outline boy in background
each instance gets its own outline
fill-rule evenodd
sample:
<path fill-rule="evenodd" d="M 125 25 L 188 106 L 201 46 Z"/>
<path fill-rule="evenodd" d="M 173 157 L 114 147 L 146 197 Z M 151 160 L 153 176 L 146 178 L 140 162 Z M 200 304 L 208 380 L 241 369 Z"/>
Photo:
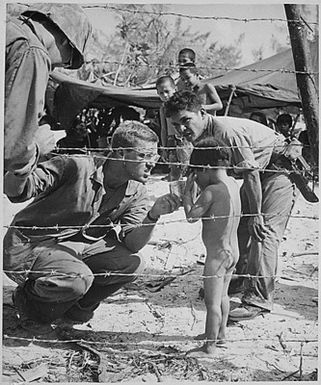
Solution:
<path fill-rule="evenodd" d="M 189 354 L 200 356 L 207 356 L 214 353 L 216 346 L 224 346 L 226 335 L 226 329 L 229 312 L 229 304 L 228 289 L 233 271 L 239 256 L 237 233 L 241 212 L 241 207 L 239 187 L 235 179 L 227 175 L 227 169 L 231 164 L 231 151 L 215 138 L 211 137 L 199 141 L 193 151 L 190 160 L 190 167 L 192 171 L 187 180 L 183 201 L 186 217 L 189 222 L 195 222 L 202 217 L 202 239 L 206 249 L 206 257 L 204 271 L 204 282 L 205 302 L 207 310 L 205 330 L 205 334 L 197 337 L 197 339 L 207 339 L 202 347 L 191 350 Z M 194 181 L 202 191 L 194 203 L 193 202 Z"/>
<path fill-rule="evenodd" d="M 179 51 L 178 58 L 178 65 L 179 67 L 184 66 L 187 64 L 195 64 L 196 56 L 195 51 L 189 48 L 183 48 L 183 49 Z M 179 78 L 176 84 L 177 90 L 179 91 L 188 89 L 184 81 L 180 78 Z"/>
<path fill-rule="evenodd" d="M 290 138 L 292 135 L 292 118 L 290 114 L 282 114 L 278 116 L 276 122 L 276 129 L 277 131 L 285 136 L 285 138 Z"/>
<path fill-rule="evenodd" d="M 172 124 L 170 119 L 165 116 L 165 109 L 163 104 L 160 108 L 161 137 L 162 147 L 170 147 L 170 149 L 163 152 L 163 157 L 170 163 L 187 163 L 189 158 L 192 146 L 183 138 L 179 140 L 175 135 L 176 134 L 174 126 Z M 166 75 L 160 77 L 156 82 L 156 86 L 157 92 L 162 102 L 164 103 L 170 99 L 176 91 L 176 84 L 171 76 Z M 180 179 L 184 170 L 180 165 L 169 164 L 170 171 L 168 179 L 172 181 Z M 177 146 L 177 149 L 172 148 Z"/>
<path fill-rule="evenodd" d="M 204 109 L 212 115 L 216 115 L 216 111 L 221 110 L 223 106 L 222 102 L 214 86 L 209 83 L 202 83 L 199 75 L 198 70 L 193 63 L 188 63 L 181 67 L 180 68 L 180 77 L 185 83 L 186 87 L 196 94 L 200 99 Z"/>

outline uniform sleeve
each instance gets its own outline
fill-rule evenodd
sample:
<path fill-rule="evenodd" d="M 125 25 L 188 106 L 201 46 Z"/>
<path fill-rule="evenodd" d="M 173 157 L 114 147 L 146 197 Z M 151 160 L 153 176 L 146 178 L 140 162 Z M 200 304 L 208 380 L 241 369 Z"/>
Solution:
<path fill-rule="evenodd" d="M 71 168 L 67 166 L 67 158 L 58 156 L 47 161 L 34 166 L 34 169 L 24 174 L 16 172 L 7 172 L 4 177 L 4 192 L 8 197 L 11 202 L 15 203 L 22 202 L 39 195 L 42 193 L 48 193 L 57 187 L 67 172 L 65 171 Z M 69 170 L 70 176 L 73 174 L 72 170 Z"/>
<path fill-rule="evenodd" d="M 30 47 L 28 42 L 18 40 L 14 44 L 10 51 L 15 53 L 10 54 L 10 60 L 6 70 L 5 99 L 4 136 L 5 169 L 11 171 L 19 169 L 31 162 L 35 155 L 36 147 L 34 141 L 34 135 L 38 127 L 38 121 L 43 111 L 45 92 L 48 80 L 50 65 L 50 61 L 46 52 L 40 48 Z"/>
<path fill-rule="evenodd" d="M 122 216 L 120 220 L 121 226 L 121 231 L 120 238 L 124 239 L 127 234 L 132 230 L 141 224 L 145 218 L 150 207 L 150 200 L 147 193 L 147 189 L 143 186 L 141 186 L 138 191 L 133 198 L 132 202 L 130 204 L 127 209 Z"/>
<path fill-rule="evenodd" d="M 254 154 L 252 150 L 252 142 L 250 137 L 245 130 L 239 129 L 241 130 L 233 130 L 232 132 L 224 134 L 224 142 L 231 146 L 232 158 L 232 165 L 236 173 L 241 173 L 245 171 L 259 168 L 259 165 L 255 158 Z"/>

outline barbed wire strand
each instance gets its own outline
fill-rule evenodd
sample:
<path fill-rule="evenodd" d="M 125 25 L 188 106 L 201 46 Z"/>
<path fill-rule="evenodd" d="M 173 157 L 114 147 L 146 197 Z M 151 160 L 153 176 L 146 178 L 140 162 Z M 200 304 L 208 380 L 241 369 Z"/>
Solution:
<path fill-rule="evenodd" d="M 248 171 L 252 170 L 279 174 L 289 174 L 293 171 L 282 168 L 277 169 L 273 169 L 261 167 L 251 167 L 229 166 L 215 166 L 205 165 L 207 166 L 201 165 L 191 165 L 192 168 L 207 169 L 220 169 L 233 170 L 236 172 Z M 106 156 L 98 154 L 94 154 L 93 156 L 98 159 L 107 160 L 113 160 L 125 162 L 138 163 L 143 161 L 157 164 L 161 165 L 182 166 L 189 166 L 188 163 L 180 162 L 158 161 L 156 162 L 151 160 L 141 159 L 142 160 L 136 159 L 137 160 L 131 159 L 122 159 L 109 156 Z M 65 157 L 75 158 L 76 157 L 86 157 L 93 154 L 57 154 L 56 152 L 52 152 L 49 154 L 56 155 L 61 155 Z M 306 172 L 303 170 L 297 170 L 296 172 L 301 173 L 299 174 L 303 174 Z"/>
<path fill-rule="evenodd" d="M 185 148 L 189 149 L 196 148 L 199 150 L 224 149 L 270 149 L 268 148 L 275 149 L 283 149 L 287 148 L 287 144 L 280 144 L 260 146 L 250 145 L 231 145 L 229 146 L 225 145 L 215 146 L 193 147 L 191 143 L 189 147 L 177 145 L 178 146 L 158 146 L 158 149 L 163 150 L 170 150 L 185 149 Z M 116 148 L 108 147 L 102 147 L 98 148 L 94 147 L 56 147 L 57 150 L 82 150 L 103 151 L 107 151 L 130 150 L 138 150 L 138 149 L 146 151 L 150 150 L 150 147 L 138 146 L 128 146 L 126 147 L 114 147 Z M 291 143 L 291 147 L 312 147 L 312 146 L 299 143 Z"/>
<path fill-rule="evenodd" d="M 142 345 L 159 345 L 175 343 L 186 343 L 186 340 L 183 341 L 178 339 L 174 339 L 169 341 L 150 341 L 124 342 L 120 341 L 120 342 L 114 341 L 116 342 L 105 341 L 103 342 L 99 341 L 95 341 L 80 339 L 61 340 L 57 339 L 55 340 L 32 338 L 10 336 L 5 334 L 2 336 L 7 339 L 34 342 L 40 343 L 60 344 L 81 343 L 86 343 L 96 345 L 135 345 L 133 346 Z M 272 338 L 258 338 L 252 337 L 254 338 L 233 339 L 235 338 L 224 339 L 229 342 L 237 342 L 260 341 L 279 341 L 278 337 Z M 284 342 L 293 343 L 317 343 L 319 339 L 313 338 L 307 338 L 305 339 L 283 339 Z M 194 340 L 192 336 L 190 341 L 197 342 L 216 342 L 217 340 L 206 339 L 200 340 Z M 157 352 L 157 354 L 168 355 L 165 353 L 161 352 Z"/>
<path fill-rule="evenodd" d="M 173 16 L 191 19 L 206 20 L 212 20 L 219 21 L 219 20 L 247 22 L 254 22 L 263 21 L 272 22 L 276 21 L 279 22 L 294 23 L 306 26 L 304 22 L 300 19 L 294 19 L 272 18 L 241 18 L 222 16 L 211 16 L 189 15 L 181 13 L 164 11 L 151 11 L 135 9 L 125 8 L 119 8 L 114 6 L 106 5 L 85 5 L 82 7 L 88 9 L 93 8 L 108 9 L 120 12 L 124 12 L 138 14 L 146 14 L 158 16 Z M 311 25 L 318 25 L 319 22 L 307 21 L 305 22 Z"/>
<path fill-rule="evenodd" d="M 219 274 L 210 275 L 194 274 L 190 274 L 190 270 L 184 273 L 175 274 L 171 274 L 139 273 L 124 273 L 107 271 L 102 273 L 81 274 L 77 273 L 67 273 L 59 272 L 55 270 L 46 271 L 46 270 L 35 271 L 31 270 L 3 270 L 4 273 L 12 275 L 28 276 L 30 274 L 40 274 L 42 277 L 47 276 L 51 276 L 69 278 L 75 278 L 98 277 L 104 277 L 106 278 L 115 276 L 122 277 L 141 277 L 164 278 L 178 278 L 183 276 L 196 277 L 201 279 L 222 278 L 228 276 L 235 278 L 279 278 L 283 279 L 285 277 L 280 274 L 269 275 L 235 274 L 231 273 L 218 275 Z M 309 275 L 301 272 L 299 274 Z"/>
<path fill-rule="evenodd" d="M 2 228 L 11 228 L 25 230 L 64 230 L 68 229 L 81 230 L 86 230 L 90 228 L 102 228 L 111 229 L 117 226 L 121 228 L 127 225 L 119 223 L 113 223 L 111 222 L 107 224 L 100 224 L 70 225 L 58 225 L 58 224 L 50 226 L 38 226 L 34 225 L 30 226 L 18 225 L 3 225 Z M 159 221 L 155 223 L 140 223 L 132 227 L 133 229 L 143 227 L 154 225 L 152 226 L 163 226 L 174 223 L 184 222 L 188 222 L 189 219 L 183 218 L 181 219 L 176 219 L 163 221 Z M 258 214 L 241 214 L 239 215 L 230 215 L 214 216 L 194 218 L 194 219 L 199 220 L 213 220 L 233 218 L 252 217 L 256 217 Z M 278 213 L 272 214 L 268 214 L 260 213 L 264 217 L 268 217 L 270 218 L 278 216 L 284 216 L 290 218 L 302 219 L 319 220 L 319 217 L 316 215 L 312 216 L 304 215 L 291 215 Z"/>
<path fill-rule="evenodd" d="M 320 72 L 302 71 L 283 68 L 275 69 L 256 69 L 237 67 L 215 66 L 214 67 L 210 66 L 201 66 L 197 65 L 197 69 L 209 70 L 224 71 L 228 72 L 232 71 L 249 72 L 258 73 L 262 72 L 273 73 L 296 74 L 309 75 L 318 75 Z M 169 64 L 165 66 L 153 64 L 143 63 L 145 62 L 133 63 L 130 62 L 124 63 L 118 61 L 104 60 L 91 59 L 91 60 L 85 61 L 85 64 L 110 64 L 121 65 L 124 67 L 147 67 L 153 69 L 176 69 L 180 67 L 177 65 Z"/>

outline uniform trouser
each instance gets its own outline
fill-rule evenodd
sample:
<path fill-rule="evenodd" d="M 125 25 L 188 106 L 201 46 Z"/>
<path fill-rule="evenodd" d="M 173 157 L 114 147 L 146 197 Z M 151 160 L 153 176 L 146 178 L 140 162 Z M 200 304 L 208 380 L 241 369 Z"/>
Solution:
<path fill-rule="evenodd" d="M 134 273 L 138 274 L 143 268 L 141 259 L 138 254 L 133 253 L 114 237 L 108 238 L 89 244 L 78 242 L 58 242 L 53 239 L 35 243 L 30 241 L 15 229 L 17 236 L 10 234 L 10 240 L 14 239 L 15 245 L 11 243 L 10 247 L 6 247 L 6 236 L 4 240 L 4 270 L 10 270 L 10 257 L 30 262 L 30 266 L 26 274 L 13 273 L 7 275 L 25 289 L 25 294 L 37 319 L 46 322 L 51 321 L 59 318 L 73 307 L 78 307 L 85 311 L 91 312 L 98 307 L 101 301 L 116 291 L 126 283 L 134 280 L 136 275 L 129 275 Z M 14 270 L 23 270 L 16 263 Z M 124 274 L 126 275 L 109 275 L 110 272 Z M 104 273 L 95 277 L 95 273 Z M 27 264 L 22 265 L 26 268 Z"/>
<path fill-rule="evenodd" d="M 261 175 L 262 195 L 262 209 L 261 211 L 264 215 L 264 222 L 267 229 L 267 233 L 265 239 L 261 242 L 259 242 L 249 235 L 248 226 L 249 217 L 242 217 L 240 223 L 238 230 L 238 237 L 240 253 L 240 258 L 236 268 L 236 274 L 247 274 L 262 277 L 253 277 L 245 279 L 245 290 L 242 298 L 242 302 L 254 305 L 268 310 L 272 310 L 275 276 L 277 271 L 278 255 L 278 248 L 283 236 L 287 223 L 295 202 L 297 194 L 294 185 L 285 174 L 270 173 Z M 242 214 L 250 213 L 248 200 L 243 185 L 241 190 Z"/>

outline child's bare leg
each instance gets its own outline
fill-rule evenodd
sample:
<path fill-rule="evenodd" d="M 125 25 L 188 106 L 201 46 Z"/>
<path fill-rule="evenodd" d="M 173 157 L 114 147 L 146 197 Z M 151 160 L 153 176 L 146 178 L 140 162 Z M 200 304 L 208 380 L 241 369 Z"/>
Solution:
<path fill-rule="evenodd" d="M 222 318 L 221 303 L 221 299 L 224 282 L 224 277 L 210 277 L 217 274 L 217 261 L 213 260 L 208 261 L 208 257 L 205 264 L 204 275 L 210 278 L 204 278 L 204 297 L 207 310 L 205 330 L 205 334 L 199 336 L 195 339 L 207 339 L 203 346 L 192 350 L 187 353 L 190 356 L 202 357 L 201 356 L 207 357 L 215 352 L 215 347 L 221 325 Z"/>
<path fill-rule="evenodd" d="M 204 269 L 204 276 L 210 278 L 204 278 L 204 298 L 207 311 L 206 319 L 205 332 L 206 338 L 208 341 L 204 344 L 203 349 L 208 355 L 214 352 L 216 343 L 221 325 L 222 319 L 221 301 L 222 297 L 224 282 L 224 276 L 218 277 L 214 275 L 220 275 L 221 271 L 222 261 L 217 260 L 212 257 L 207 256 Z"/>
<path fill-rule="evenodd" d="M 228 289 L 231 279 L 231 271 L 227 271 L 226 274 L 224 281 L 223 288 L 221 307 L 222 315 L 222 320 L 220 329 L 218 335 L 218 344 L 221 345 L 225 344 L 226 332 L 226 330 L 228 318 L 230 306 L 230 302 L 228 294 Z"/>

